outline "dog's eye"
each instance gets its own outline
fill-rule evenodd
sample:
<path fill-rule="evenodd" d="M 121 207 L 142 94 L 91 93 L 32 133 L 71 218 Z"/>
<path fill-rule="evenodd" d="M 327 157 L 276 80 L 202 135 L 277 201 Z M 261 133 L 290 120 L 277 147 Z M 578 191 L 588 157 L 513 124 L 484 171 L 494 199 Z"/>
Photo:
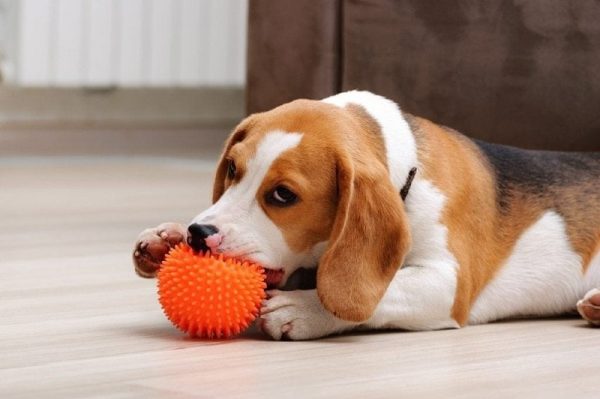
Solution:
<path fill-rule="evenodd" d="M 294 204 L 297 200 L 297 196 L 290 190 L 284 186 L 277 186 L 267 197 L 267 201 L 271 204 L 277 206 L 288 206 Z"/>
<path fill-rule="evenodd" d="M 236 174 L 237 169 L 234 161 L 230 159 L 229 161 L 228 159 L 227 175 L 229 179 L 234 179 Z"/>

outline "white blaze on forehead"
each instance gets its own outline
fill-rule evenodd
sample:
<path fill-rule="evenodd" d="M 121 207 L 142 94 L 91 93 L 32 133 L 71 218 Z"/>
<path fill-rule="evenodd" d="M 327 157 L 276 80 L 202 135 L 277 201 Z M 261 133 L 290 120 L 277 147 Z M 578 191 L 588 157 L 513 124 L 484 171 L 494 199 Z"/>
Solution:
<path fill-rule="evenodd" d="M 401 112 L 397 104 L 390 100 L 367 91 L 348 91 L 327 98 L 321 101 L 340 107 L 344 107 L 349 104 L 355 104 L 360 106 L 379 124 L 385 144 L 388 168 L 393 185 L 398 190 L 404 186 L 410 169 L 417 166 L 416 142 L 408 124 Z"/>
<path fill-rule="evenodd" d="M 262 251 L 265 256 L 262 260 L 263 265 L 267 267 L 281 267 L 291 262 L 294 255 L 288 245 L 281 231 L 266 214 L 256 199 L 258 190 L 274 161 L 280 157 L 284 152 L 297 146 L 303 137 L 301 133 L 290 133 L 282 131 L 275 131 L 267 134 L 258 144 L 254 156 L 247 162 L 245 174 L 235 189 L 235 199 L 245 197 L 241 202 L 247 204 L 245 221 L 254 235 L 254 239 L 261 241 Z"/>
<path fill-rule="evenodd" d="M 244 175 L 238 183 L 228 188 L 218 201 L 194 219 L 194 223 L 212 223 L 224 234 L 224 243 L 228 249 L 235 250 L 246 243 L 251 242 L 259 246 L 260 254 L 256 260 L 266 267 L 281 267 L 293 260 L 296 255 L 291 252 L 279 227 L 274 224 L 265 213 L 256 198 L 259 189 L 265 177 L 275 160 L 279 158 L 284 152 L 297 146 L 302 138 L 302 134 L 282 131 L 274 131 L 265 135 L 258 143 L 255 154 L 248 161 Z"/>
<path fill-rule="evenodd" d="M 295 147 L 299 144 L 302 138 L 302 134 L 298 133 L 290 133 L 282 131 L 274 131 L 265 135 L 258 144 L 254 156 L 248 162 L 246 166 L 246 172 L 244 176 L 238 184 L 247 189 L 252 189 L 255 194 L 272 164 L 282 153 Z"/>

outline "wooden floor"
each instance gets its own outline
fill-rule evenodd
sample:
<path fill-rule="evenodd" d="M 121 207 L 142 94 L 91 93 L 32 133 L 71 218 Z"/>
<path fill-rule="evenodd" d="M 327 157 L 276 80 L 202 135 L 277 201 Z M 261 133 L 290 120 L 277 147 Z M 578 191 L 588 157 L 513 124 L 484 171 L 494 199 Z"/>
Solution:
<path fill-rule="evenodd" d="M 129 254 L 138 231 L 164 221 L 187 221 L 208 204 L 214 156 L 200 160 L 178 157 L 8 157 L 0 158 L 0 361 L 0 398 L 326 398 L 337 397 L 360 398 L 392 397 L 429 398 L 596 398 L 600 397 L 600 331 L 575 318 L 567 319 L 507 322 L 448 331 L 408 333 L 394 332 L 347 335 L 309 342 L 271 342 L 254 329 L 241 338 L 228 341 L 205 341 L 189 339 L 175 330 L 164 317 L 157 302 L 155 282 L 135 277 Z"/>

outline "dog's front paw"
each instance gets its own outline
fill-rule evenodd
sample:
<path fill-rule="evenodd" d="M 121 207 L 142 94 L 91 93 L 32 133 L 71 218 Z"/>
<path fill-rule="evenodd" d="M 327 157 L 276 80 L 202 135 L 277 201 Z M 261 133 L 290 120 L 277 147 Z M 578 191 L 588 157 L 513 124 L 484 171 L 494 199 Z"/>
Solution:
<path fill-rule="evenodd" d="M 268 298 L 263 303 L 260 313 L 260 325 L 262 330 L 276 340 L 287 338 L 294 340 L 305 340 L 318 338 L 351 328 L 353 324 L 337 318 L 323 307 L 318 297 L 317 292 L 313 290 L 302 290 L 288 291 L 272 290 L 267 292 Z"/>
<path fill-rule="evenodd" d="M 577 304 L 577 308 L 582 317 L 593 325 L 600 326 L 600 289 L 593 289 L 586 294 Z"/>
<path fill-rule="evenodd" d="M 133 259 L 136 273 L 141 277 L 150 278 L 154 277 L 159 269 L 161 264 L 169 250 L 186 239 L 186 230 L 183 225 L 175 223 L 163 223 L 157 227 L 144 230 L 139 236 L 135 245 L 133 255 Z"/>

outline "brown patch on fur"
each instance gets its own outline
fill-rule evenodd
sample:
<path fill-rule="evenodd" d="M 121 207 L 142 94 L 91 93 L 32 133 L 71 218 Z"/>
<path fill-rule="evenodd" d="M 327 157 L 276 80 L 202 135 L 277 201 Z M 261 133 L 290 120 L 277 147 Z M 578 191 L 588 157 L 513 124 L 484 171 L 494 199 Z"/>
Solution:
<path fill-rule="evenodd" d="M 322 118 L 311 119 L 311 125 L 295 126 L 299 132 L 307 133 L 296 150 L 286 152 L 275 161 L 265 178 L 259 192 L 265 193 L 280 183 L 286 185 L 302 199 L 301 203 L 297 204 L 295 212 L 288 212 L 285 208 L 269 207 L 264 202 L 264 197 L 258 197 L 267 215 L 281 228 L 287 243 L 295 252 L 305 252 L 318 243 L 327 240 L 330 236 L 337 207 L 332 198 L 336 198 L 336 169 L 335 148 L 340 145 L 335 138 L 333 142 L 327 138 L 333 128 L 339 136 L 347 135 L 358 136 L 360 147 L 370 154 L 375 154 L 374 160 L 380 161 L 387 169 L 385 144 L 378 124 L 360 105 L 350 104 L 344 108 L 349 112 L 344 112 L 336 107 L 332 109 L 328 107 L 328 119 L 333 119 L 325 124 Z M 286 124 L 277 120 L 273 126 Z M 298 218 L 298 213 L 303 216 Z"/>
<path fill-rule="evenodd" d="M 377 124 L 359 105 L 341 108 L 318 101 L 297 100 L 265 113 L 250 116 L 251 124 L 242 123 L 237 129 L 247 132 L 235 161 L 245 157 L 240 153 L 250 153 L 260 138 L 272 130 L 303 133 L 303 137 L 298 147 L 284 152 L 272 165 L 255 196 L 269 218 L 281 229 L 288 244 L 295 252 L 307 251 L 319 242 L 329 240 L 329 245 L 321 260 L 317 274 L 317 290 L 324 307 L 344 320 L 361 321 L 368 319 L 379 302 L 410 247 L 410 233 L 403 205 L 389 178 L 384 144 Z M 264 197 L 279 184 L 286 185 L 299 196 L 299 202 L 290 207 L 280 208 L 267 204 Z M 226 178 L 226 160 L 235 145 L 233 136 L 223 154 L 217 174 L 223 183 L 216 184 L 215 199 L 219 198 L 228 183 Z M 238 168 L 244 165 L 243 159 Z"/>
<path fill-rule="evenodd" d="M 483 142 L 476 142 L 496 179 L 497 195 L 501 215 L 511 215 L 514 199 L 525 198 L 528 203 L 534 203 L 545 210 L 552 210 L 560 215 L 566 224 L 566 231 L 573 249 L 582 257 L 582 268 L 586 270 L 600 242 L 600 153 L 553 152 L 524 150 L 512 147 L 488 144 Z"/>
<path fill-rule="evenodd" d="M 460 136 L 451 134 L 427 120 L 419 118 L 411 118 L 418 146 L 418 155 L 422 177 L 431 181 L 448 198 L 440 221 L 448 227 L 448 247 L 459 263 L 457 286 L 454 306 L 451 315 L 461 326 L 467 322 L 472 303 L 481 290 L 494 274 L 501 260 L 508 252 L 511 247 L 494 242 L 498 234 L 495 218 L 495 191 L 493 179 L 488 170 L 482 166 L 482 161 L 471 144 Z"/>
<path fill-rule="evenodd" d="M 479 147 L 472 141 L 450 129 L 436 125 L 425 119 L 407 116 L 418 143 L 418 153 L 422 176 L 431 181 L 447 196 L 447 202 L 441 220 L 448 228 L 448 245 L 459 264 L 457 287 L 452 317 L 463 326 L 468 320 L 471 307 L 481 291 L 494 276 L 507 258 L 523 231 L 539 219 L 547 210 L 555 210 L 565 219 L 568 234 L 575 249 L 583 258 L 583 266 L 587 265 L 598 248 L 600 235 L 600 197 L 597 190 L 585 186 L 588 182 L 565 185 L 554 184 L 535 194 L 526 190 L 529 185 L 501 187 L 495 168 Z M 586 199 L 584 193 L 597 193 Z M 530 172 L 525 170 L 524 175 Z"/>
<path fill-rule="evenodd" d="M 581 256 L 583 271 L 587 270 L 593 258 L 600 250 L 600 194 L 596 194 L 596 201 L 590 197 L 584 198 L 581 192 L 586 192 L 599 191 L 600 178 L 595 183 L 590 180 L 577 187 L 557 187 L 556 190 L 564 200 L 560 207 L 560 211 L 567 224 L 566 230 L 574 250 Z"/>
<path fill-rule="evenodd" d="M 386 148 L 380 126 L 376 120 L 360 105 L 350 103 L 345 107 L 350 113 L 358 124 L 360 128 L 352 132 L 352 134 L 360 133 L 364 141 L 364 145 L 372 149 L 377 159 L 381 161 L 387 167 L 387 159 Z"/>
<path fill-rule="evenodd" d="M 331 231 L 336 210 L 336 196 L 335 161 L 332 157 L 331 150 L 326 146 L 320 146 L 307 137 L 303 139 L 297 148 L 283 153 L 272 165 L 265 177 L 257 193 L 257 198 L 267 216 L 280 228 L 289 247 L 298 254 L 309 250 L 319 242 L 327 240 Z M 278 185 L 285 185 L 298 196 L 299 200 L 292 208 L 271 206 L 266 202 L 265 197 Z"/>

